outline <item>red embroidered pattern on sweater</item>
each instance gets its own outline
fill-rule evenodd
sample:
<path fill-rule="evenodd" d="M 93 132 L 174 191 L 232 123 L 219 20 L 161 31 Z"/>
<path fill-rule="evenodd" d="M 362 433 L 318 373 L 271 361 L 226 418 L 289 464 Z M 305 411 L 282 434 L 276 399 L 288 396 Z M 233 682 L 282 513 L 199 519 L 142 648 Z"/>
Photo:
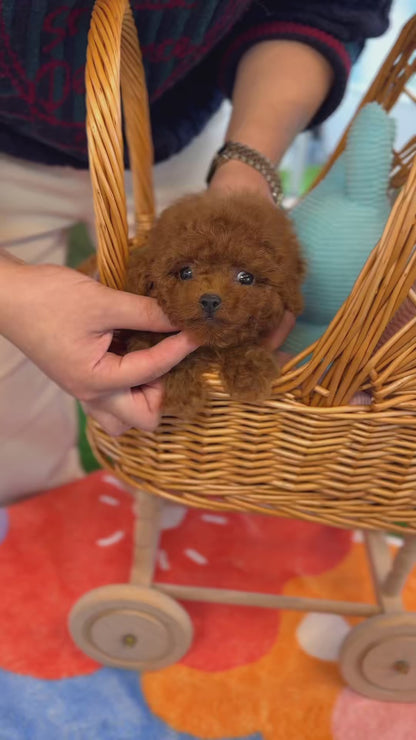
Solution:
<path fill-rule="evenodd" d="M 232 22 L 236 15 L 241 16 L 244 11 L 249 4 L 250 0 L 235 0 L 228 3 L 227 11 L 217 24 L 210 28 L 204 39 L 204 43 L 197 47 L 201 57 L 209 51 L 214 45 L 217 40 L 220 33 L 225 27 L 226 29 L 232 26 Z M 178 65 L 170 76 L 155 92 L 154 97 L 158 97 L 177 81 L 177 79 L 182 77 L 192 64 L 192 53 L 189 60 L 189 56 L 185 58 L 184 63 Z"/>
<path fill-rule="evenodd" d="M 49 56 L 40 66 L 33 80 L 29 79 L 21 59 L 13 48 L 4 20 L 3 0 L 0 0 L 0 76 L 9 81 L 14 93 L 2 95 L 3 107 L 2 116 L 4 120 L 40 123 L 54 128 L 53 137 L 61 140 L 67 150 L 86 152 L 85 122 L 62 120 L 56 114 L 72 93 L 77 96 L 85 94 L 84 65 L 75 69 L 66 60 L 50 58 L 50 54 L 68 38 L 75 36 L 79 30 L 80 18 L 91 11 L 87 8 L 72 8 L 66 5 L 55 8 L 44 19 L 42 33 L 51 37 L 42 46 L 43 54 Z M 213 47 L 216 42 L 233 24 L 235 18 L 240 16 L 251 0 L 229 0 L 224 11 L 198 44 L 185 35 L 177 39 L 166 39 L 157 44 L 150 44 L 143 48 L 144 57 L 151 63 L 156 64 L 172 60 L 179 60 L 171 74 L 154 93 L 153 98 L 158 97 L 184 75 L 195 63 L 195 58 L 202 58 Z M 195 0 L 139 0 L 133 3 L 133 10 L 180 8 L 191 8 L 198 4 Z M 72 131 L 70 141 L 66 132 Z M 59 88 L 59 98 L 55 96 Z M 78 143 L 74 145 L 74 136 Z"/>
<path fill-rule="evenodd" d="M 36 95 L 37 86 L 43 75 L 50 75 L 55 73 L 57 66 L 49 63 L 42 66 L 38 71 L 34 81 L 29 80 L 19 58 L 12 48 L 4 23 L 2 0 L 0 0 L 0 74 L 8 78 L 20 96 L 16 101 L 16 95 L 10 95 L 2 97 L 3 103 L 7 98 L 9 102 L 9 115 L 11 119 L 29 122 L 37 120 L 50 125 L 57 126 L 63 130 L 65 137 L 65 130 L 77 131 L 81 133 L 85 132 L 85 124 L 81 122 L 60 121 L 53 114 L 49 100 L 39 100 Z M 60 106 L 69 93 L 68 76 L 65 77 L 64 94 L 59 102 Z M 74 151 L 85 152 L 85 133 L 84 142 L 71 147 Z M 14 103 L 21 107 L 22 101 L 25 105 L 25 110 L 13 109 L 10 103 Z M 51 81 L 48 88 L 52 87 Z"/>
<path fill-rule="evenodd" d="M 45 17 L 43 27 L 43 31 L 51 34 L 54 38 L 47 44 L 43 46 L 42 51 L 46 53 L 50 52 L 57 46 L 64 41 L 65 36 L 74 37 L 78 31 L 78 20 L 84 15 L 89 13 L 88 8 L 71 8 L 67 6 L 63 6 L 54 10 Z M 56 20 L 60 20 L 63 25 L 55 25 Z"/>

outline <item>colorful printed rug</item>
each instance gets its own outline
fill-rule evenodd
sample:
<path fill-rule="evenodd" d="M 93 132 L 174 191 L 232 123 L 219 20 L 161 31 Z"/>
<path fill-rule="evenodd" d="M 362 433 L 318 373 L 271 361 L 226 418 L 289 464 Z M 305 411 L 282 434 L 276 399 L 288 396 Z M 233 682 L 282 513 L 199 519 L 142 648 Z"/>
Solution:
<path fill-rule="evenodd" d="M 335 616 L 189 603 L 186 607 L 195 625 L 195 641 L 190 651 L 178 665 L 147 675 L 99 666 L 75 648 L 67 631 L 67 615 L 74 602 L 85 592 L 100 585 L 127 581 L 132 557 L 132 500 L 112 476 L 98 471 L 81 481 L 0 511 L 0 740 L 253 740 L 416 740 L 416 705 L 378 703 L 362 698 L 343 686 L 336 663 L 339 646 L 355 620 Z M 306 523 L 235 514 L 215 514 L 169 507 L 165 511 L 156 578 L 164 581 L 338 599 L 373 600 L 362 541 L 348 532 Z M 405 595 L 406 607 L 416 609 L 416 577 L 410 579 Z"/>

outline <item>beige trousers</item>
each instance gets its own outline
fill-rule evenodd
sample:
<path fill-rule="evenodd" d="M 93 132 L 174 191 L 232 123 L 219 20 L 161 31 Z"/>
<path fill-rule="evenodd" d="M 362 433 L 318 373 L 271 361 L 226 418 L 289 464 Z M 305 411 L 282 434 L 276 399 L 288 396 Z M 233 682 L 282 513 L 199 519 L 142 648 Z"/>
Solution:
<path fill-rule="evenodd" d="M 22 496 L 62 484 L 82 475 L 77 448 L 77 426 L 75 402 L 4 338 L 0 336 L 0 505 Z M 27 262 L 65 264 L 68 229 L 75 224 L 83 221 L 94 233 L 94 220 L 91 189 L 88 172 L 68 168 L 37 165 L 0 155 L 0 246 Z M 155 167 L 154 178 L 158 210 L 162 209 L 180 195 L 202 189 L 210 160 L 222 141 L 229 113 L 229 107 L 225 104 L 198 138 L 180 154 Z M 131 192 L 128 175 L 126 181 L 127 193 Z"/>

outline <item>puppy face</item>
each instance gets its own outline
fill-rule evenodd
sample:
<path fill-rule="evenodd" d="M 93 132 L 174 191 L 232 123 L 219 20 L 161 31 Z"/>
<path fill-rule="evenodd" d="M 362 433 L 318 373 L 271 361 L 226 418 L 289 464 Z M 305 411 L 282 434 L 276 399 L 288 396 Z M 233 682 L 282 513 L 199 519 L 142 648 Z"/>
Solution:
<path fill-rule="evenodd" d="M 190 331 L 201 344 L 223 347 L 258 338 L 278 326 L 286 308 L 298 314 L 302 305 L 300 286 L 304 271 L 297 241 L 289 221 L 283 212 L 261 197 L 247 193 L 225 197 L 208 193 L 182 199 L 165 211 L 152 229 L 145 249 L 135 257 L 135 263 L 130 270 L 127 289 L 153 296 L 176 327 Z"/>

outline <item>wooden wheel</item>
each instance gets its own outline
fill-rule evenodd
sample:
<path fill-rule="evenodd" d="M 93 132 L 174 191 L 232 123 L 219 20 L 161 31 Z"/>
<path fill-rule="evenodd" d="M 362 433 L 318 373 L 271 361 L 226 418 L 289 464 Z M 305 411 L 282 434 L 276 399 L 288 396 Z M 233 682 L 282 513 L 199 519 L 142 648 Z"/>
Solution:
<path fill-rule="evenodd" d="M 126 584 L 116 584 L 98 588 L 84 595 L 74 606 L 69 617 L 69 628 L 73 639 L 80 649 L 92 658 L 105 665 L 142 671 L 159 669 L 177 662 L 188 650 L 192 642 L 193 628 L 188 614 L 176 601 L 154 589 Z"/>
<path fill-rule="evenodd" d="M 405 613 L 379 615 L 366 620 L 350 632 L 342 646 L 340 656 L 340 664 L 341 672 L 347 684 L 359 693 L 374 699 L 385 701 L 410 702 L 416 701 L 416 614 Z"/>

